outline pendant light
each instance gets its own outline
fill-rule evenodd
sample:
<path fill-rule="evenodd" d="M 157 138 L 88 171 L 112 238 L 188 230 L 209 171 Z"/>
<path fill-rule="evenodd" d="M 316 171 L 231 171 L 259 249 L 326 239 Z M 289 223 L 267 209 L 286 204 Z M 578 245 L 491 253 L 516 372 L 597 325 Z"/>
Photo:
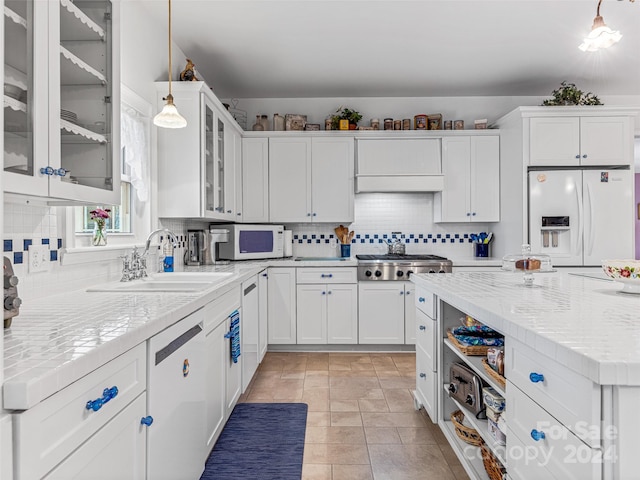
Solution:
<path fill-rule="evenodd" d="M 596 51 L 600 49 L 608 48 L 618 42 L 622 36 L 619 31 L 611 30 L 604 22 L 603 18 L 600 14 L 600 6 L 603 0 L 598 0 L 597 11 L 591 31 L 584 39 L 582 44 L 578 48 L 583 51 Z"/>
<path fill-rule="evenodd" d="M 172 46 L 171 23 L 171 0 L 168 0 L 168 48 L 169 58 L 168 62 L 169 82 L 169 92 L 167 96 L 163 98 L 166 102 L 161 112 L 155 116 L 153 122 L 156 126 L 164 128 L 181 128 L 186 127 L 187 123 L 186 119 L 179 114 L 177 109 L 173 102 L 172 89 L 171 90 L 172 80 Z"/>

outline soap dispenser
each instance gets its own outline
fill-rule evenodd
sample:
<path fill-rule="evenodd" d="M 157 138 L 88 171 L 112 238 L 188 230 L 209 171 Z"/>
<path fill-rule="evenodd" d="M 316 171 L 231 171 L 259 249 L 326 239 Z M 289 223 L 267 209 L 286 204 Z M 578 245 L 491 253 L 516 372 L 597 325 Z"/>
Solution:
<path fill-rule="evenodd" d="M 164 239 L 163 248 L 163 252 L 164 256 L 163 263 L 163 272 L 174 272 L 174 248 L 173 244 L 168 237 Z"/>

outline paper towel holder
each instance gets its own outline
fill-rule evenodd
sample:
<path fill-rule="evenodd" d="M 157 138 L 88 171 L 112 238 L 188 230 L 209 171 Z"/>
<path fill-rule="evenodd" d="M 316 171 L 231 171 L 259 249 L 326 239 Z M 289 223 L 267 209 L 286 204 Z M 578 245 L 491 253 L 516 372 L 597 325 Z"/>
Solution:
<path fill-rule="evenodd" d="M 292 257 L 293 255 L 293 241 L 292 230 L 286 230 L 285 228 L 283 238 L 283 256 L 286 257 Z"/>

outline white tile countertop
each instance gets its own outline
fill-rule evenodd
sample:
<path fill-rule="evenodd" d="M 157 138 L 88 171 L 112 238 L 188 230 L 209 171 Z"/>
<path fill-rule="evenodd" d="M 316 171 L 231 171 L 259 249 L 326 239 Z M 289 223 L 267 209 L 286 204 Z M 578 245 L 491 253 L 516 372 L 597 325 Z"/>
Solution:
<path fill-rule="evenodd" d="M 189 292 L 172 293 L 162 292 L 155 293 L 89 292 L 83 289 L 30 302 L 21 306 L 20 315 L 14 318 L 11 327 L 4 330 L 4 369 L 3 400 L 5 409 L 21 410 L 30 408 L 44 399 L 147 339 L 237 286 L 243 281 L 258 273 L 267 266 L 267 262 L 246 262 L 223 266 L 195 267 L 184 270 L 198 272 L 220 271 L 233 273 L 230 277 L 206 290 L 195 293 Z"/>
<path fill-rule="evenodd" d="M 586 270 L 564 270 L 551 273 L 534 274 L 534 285 L 525 287 L 521 274 L 509 272 L 463 272 L 446 275 L 412 275 L 413 282 L 433 293 L 449 304 L 509 337 L 516 339 L 602 385 L 640 385 L 640 295 L 621 293 L 622 284 L 602 278 L 602 272 Z"/>

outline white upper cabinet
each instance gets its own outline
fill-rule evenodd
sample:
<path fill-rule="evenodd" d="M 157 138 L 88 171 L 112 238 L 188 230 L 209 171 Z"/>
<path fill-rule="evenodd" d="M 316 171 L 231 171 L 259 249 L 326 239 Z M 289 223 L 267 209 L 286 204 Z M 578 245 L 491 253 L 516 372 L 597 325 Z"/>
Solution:
<path fill-rule="evenodd" d="M 500 215 L 499 150 L 499 136 L 461 136 L 459 137 L 446 137 L 442 139 L 442 168 L 444 176 L 444 190 L 435 194 L 434 199 L 434 222 L 498 222 Z"/>
<path fill-rule="evenodd" d="M 179 112 L 188 121 L 184 129 L 158 129 L 158 213 L 159 217 L 196 218 L 205 218 L 214 220 L 237 221 L 239 213 L 236 208 L 236 176 L 242 173 L 239 164 L 241 157 L 241 129 L 204 82 L 172 82 L 172 93 Z M 158 109 L 164 105 L 164 98 L 168 93 L 168 82 L 157 82 L 158 98 Z"/>
<path fill-rule="evenodd" d="M 529 165 L 536 166 L 559 166 L 628 165 L 633 161 L 633 138 L 632 119 L 628 116 L 607 116 L 603 110 L 603 116 L 548 117 L 544 116 L 530 118 L 530 152 Z"/>
<path fill-rule="evenodd" d="M 119 2 L 91 2 L 6 0 L 4 10 L 5 40 L 4 150 L 5 191 L 66 200 L 106 204 L 120 203 L 120 83 Z"/>
<path fill-rule="evenodd" d="M 353 173 L 354 169 L 353 148 L 353 138 L 317 137 L 283 137 L 269 139 L 269 221 L 274 222 L 302 223 L 307 222 L 352 222 L 354 217 L 353 205 L 354 199 Z"/>
<path fill-rule="evenodd" d="M 242 141 L 242 189 L 241 194 L 242 198 L 241 221 L 249 223 L 269 223 L 269 142 L 268 138 L 244 138 Z"/>

